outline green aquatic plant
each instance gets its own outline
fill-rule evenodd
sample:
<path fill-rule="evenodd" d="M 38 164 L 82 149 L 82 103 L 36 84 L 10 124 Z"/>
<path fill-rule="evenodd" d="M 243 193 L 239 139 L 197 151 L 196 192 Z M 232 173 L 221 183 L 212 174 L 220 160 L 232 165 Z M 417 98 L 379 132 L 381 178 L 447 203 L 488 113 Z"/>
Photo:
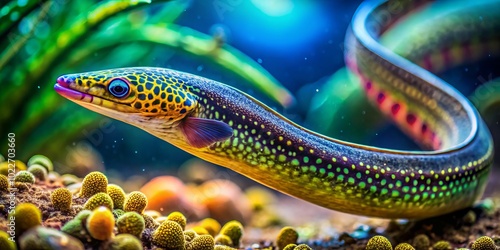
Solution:
<path fill-rule="evenodd" d="M 213 250 L 215 245 L 214 238 L 210 235 L 199 235 L 201 236 L 197 236 L 191 241 L 186 244 L 186 250 Z"/>
<path fill-rule="evenodd" d="M 407 243 L 401 243 L 397 245 L 394 249 L 395 250 L 415 250 L 415 248 L 411 245 Z"/>
<path fill-rule="evenodd" d="M 142 214 L 147 206 L 148 202 L 148 200 L 145 194 L 141 192 L 137 191 L 132 191 L 134 192 L 129 193 L 126 198 L 123 210 L 127 212 L 133 211 Z"/>
<path fill-rule="evenodd" d="M 93 212 L 90 210 L 81 210 L 75 217 L 74 219 L 77 219 L 83 221 L 87 219 L 90 215 Z"/>
<path fill-rule="evenodd" d="M 371 237 L 366 246 L 366 250 L 393 250 L 392 245 L 390 242 L 387 238 L 383 236 L 378 235 L 373 237 Z"/>
<path fill-rule="evenodd" d="M 133 235 L 139 238 L 141 237 L 141 235 L 145 228 L 145 222 L 143 217 L 139 214 L 135 212 L 126 212 L 121 216 L 117 219 L 116 224 L 118 228 L 118 232 L 121 234 L 124 233 Z"/>
<path fill-rule="evenodd" d="M 107 191 L 108 182 L 107 178 L 103 173 L 96 171 L 97 172 L 92 172 L 86 175 L 83 180 L 82 182 L 82 186 L 79 194 L 81 197 L 88 198 L 98 193 L 106 193 Z"/>
<path fill-rule="evenodd" d="M 23 233 L 32 228 L 42 224 L 42 217 L 40 209 L 35 205 L 31 203 L 22 203 L 17 205 L 11 214 L 9 214 L 9 218 L 11 217 L 15 218 L 15 226 L 16 224 L 15 230 L 16 236 L 20 236 Z"/>
<path fill-rule="evenodd" d="M 233 220 L 228 222 L 224 225 L 220 231 L 220 234 L 229 236 L 230 237 L 234 247 L 239 247 L 241 238 L 243 234 L 243 227 L 241 223 L 237 221 Z"/>
<path fill-rule="evenodd" d="M 87 218 L 91 215 L 92 211 L 88 210 L 82 210 L 71 220 L 66 223 L 61 229 L 61 231 L 66 233 L 83 241 L 87 240 L 88 236 L 89 238 L 86 228 L 86 222 Z"/>
<path fill-rule="evenodd" d="M 111 210 L 113 209 L 113 202 L 110 196 L 106 193 L 97 193 L 91 197 L 86 201 L 84 205 L 84 209 L 89 210 L 93 210 L 99 207 L 103 206 Z"/>
<path fill-rule="evenodd" d="M 48 172 L 52 172 L 53 170 L 53 162 L 47 157 L 43 155 L 39 155 L 39 154 L 37 155 L 33 155 L 28 161 L 27 165 L 30 166 L 37 164 L 43 166 L 46 170 Z"/>
<path fill-rule="evenodd" d="M 115 237 L 109 241 L 105 243 L 101 249 L 116 250 L 141 250 L 143 249 L 142 242 L 137 238 L 133 235 L 129 234 L 120 234 Z"/>
<path fill-rule="evenodd" d="M 66 211 L 64 212 L 70 211 L 72 203 L 72 193 L 66 188 L 57 188 L 52 192 L 50 197 L 52 205 L 54 206 L 54 208 L 61 211 Z"/>
<path fill-rule="evenodd" d="M 433 250 L 452 250 L 453 248 L 449 242 L 447 241 L 439 241 L 435 243 L 432 247 Z"/>
<path fill-rule="evenodd" d="M 493 250 L 497 249 L 497 248 L 493 239 L 487 236 L 484 236 L 480 237 L 472 244 L 471 249 L 472 250 Z"/>
<path fill-rule="evenodd" d="M 92 212 L 86 221 L 86 228 L 92 238 L 99 240 L 107 240 L 113 237 L 113 231 L 115 224 L 115 220 L 113 215 L 111 211 L 106 207 L 99 207 L 92 211 Z"/>
<path fill-rule="evenodd" d="M 178 223 L 181 227 L 184 230 L 186 226 L 187 221 L 185 216 L 180 212 L 176 211 L 174 211 L 167 216 L 167 220 L 173 221 Z"/>
<path fill-rule="evenodd" d="M 39 164 L 32 164 L 31 166 L 30 164 L 27 170 L 27 171 L 33 174 L 35 178 L 41 181 L 45 181 L 47 178 L 47 172 L 46 168 Z"/>
<path fill-rule="evenodd" d="M 121 187 L 115 184 L 109 184 L 107 187 L 107 192 L 108 194 L 111 198 L 113 202 L 113 205 L 114 209 L 123 209 L 123 205 L 126 197 L 125 193 Z"/>
<path fill-rule="evenodd" d="M 35 183 L 35 176 L 31 173 L 25 170 L 24 170 L 17 172 L 17 174 L 15 176 L 14 181 L 17 182 L 33 184 Z"/>
<path fill-rule="evenodd" d="M 16 250 L 16 247 L 15 242 L 9 239 L 11 236 L 4 231 L 2 230 L 0 230 L 0 249 L 5 250 Z"/>
<path fill-rule="evenodd" d="M 283 227 L 280 231 L 277 237 L 276 243 L 279 249 L 282 249 L 286 247 L 287 245 L 292 244 L 296 244 L 299 236 L 296 230 L 291 227 Z"/>
<path fill-rule="evenodd" d="M 184 249 L 185 241 L 183 231 L 180 225 L 173 221 L 166 220 L 153 232 L 152 239 L 152 243 L 160 247 L 170 249 Z"/>

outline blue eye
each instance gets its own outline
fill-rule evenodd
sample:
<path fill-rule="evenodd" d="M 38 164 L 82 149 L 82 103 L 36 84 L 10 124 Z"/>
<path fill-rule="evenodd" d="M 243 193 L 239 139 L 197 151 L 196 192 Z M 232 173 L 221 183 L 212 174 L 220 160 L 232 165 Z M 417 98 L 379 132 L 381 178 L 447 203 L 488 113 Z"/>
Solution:
<path fill-rule="evenodd" d="M 119 79 L 116 79 L 112 80 L 108 87 L 109 92 L 114 96 L 118 98 L 122 98 L 126 96 L 129 92 L 129 85 L 123 80 Z"/>

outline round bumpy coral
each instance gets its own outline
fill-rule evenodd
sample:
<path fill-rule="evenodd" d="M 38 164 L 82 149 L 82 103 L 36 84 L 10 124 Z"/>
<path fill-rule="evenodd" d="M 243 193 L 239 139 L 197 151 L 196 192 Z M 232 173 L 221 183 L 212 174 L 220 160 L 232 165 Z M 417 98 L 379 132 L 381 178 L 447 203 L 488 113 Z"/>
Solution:
<path fill-rule="evenodd" d="M 232 246 L 233 244 L 233 243 L 230 237 L 226 235 L 225 235 L 220 234 L 216 236 L 215 239 L 216 244 L 224 245 L 228 246 Z"/>
<path fill-rule="evenodd" d="M 479 238 L 472 244 L 471 250 L 493 250 L 497 249 L 495 243 L 492 238 L 491 238 L 487 236 L 483 236 Z"/>
<path fill-rule="evenodd" d="M 193 240 L 186 245 L 186 250 L 213 250 L 215 245 L 214 238 L 210 235 L 202 235 L 195 237 Z"/>
<path fill-rule="evenodd" d="M 113 205 L 114 209 L 123 209 L 123 205 L 125 200 L 125 193 L 121 187 L 117 185 L 113 184 L 109 184 L 107 187 L 107 192 L 108 194 L 111 198 L 113 202 Z"/>
<path fill-rule="evenodd" d="M 232 246 L 237 247 L 240 245 L 240 240 L 243 234 L 243 227 L 241 223 L 237 221 L 233 220 L 226 223 L 222 228 L 220 232 L 220 234 L 229 236 L 230 237 L 233 244 Z"/>
<path fill-rule="evenodd" d="M 153 244 L 163 248 L 174 249 L 183 249 L 185 242 L 183 231 L 181 227 L 178 223 L 172 221 L 166 220 L 153 232 L 152 239 Z"/>
<path fill-rule="evenodd" d="M 145 224 L 146 228 L 154 229 L 159 228 L 157 227 L 161 224 L 159 223 L 158 223 L 155 219 L 148 215 L 144 214 L 142 215 L 145 221 Z"/>
<path fill-rule="evenodd" d="M 140 238 L 142 233 L 145 228 L 145 222 L 143 217 L 139 214 L 135 212 L 127 212 L 118 218 L 117 223 L 118 231 L 120 234 L 124 233 L 133 235 Z"/>
<path fill-rule="evenodd" d="M 16 236 L 19 236 L 26 231 L 34 227 L 42 224 L 42 217 L 41 212 L 38 207 L 33 204 L 29 203 L 21 203 L 14 208 L 14 213 L 10 214 L 9 219 L 11 216 L 15 218 L 15 228 Z"/>
<path fill-rule="evenodd" d="M 62 211 L 68 211 L 71 209 L 72 201 L 72 193 L 66 188 L 56 188 L 52 193 L 50 197 L 52 204 L 53 205 L 55 209 Z"/>
<path fill-rule="evenodd" d="M 386 237 L 382 236 L 373 236 L 368 242 L 366 248 L 366 250 L 392 250 L 392 246 L 390 242 Z"/>
<path fill-rule="evenodd" d="M 28 160 L 28 164 L 26 165 L 30 166 L 36 164 L 38 164 L 46 168 L 47 172 L 52 172 L 53 170 L 53 164 L 51 160 L 47 157 L 43 155 L 34 155 Z"/>
<path fill-rule="evenodd" d="M 285 227 L 280 230 L 280 231 L 277 238 L 277 245 L 279 249 L 283 249 L 284 248 L 289 244 L 296 244 L 296 243 L 298 239 L 298 233 L 291 227 Z"/>
<path fill-rule="evenodd" d="M 433 245 L 432 249 L 435 250 L 449 250 L 453 249 L 449 242 L 447 241 L 439 241 Z"/>
<path fill-rule="evenodd" d="M 301 245 L 297 245 L 294 249 L 295 250 L 312 250 L 312 248 L 305 244 L 299 244 Z"/>
<path fill-rule="evenodd" d="M 8 178 L 4 175 L 0 174 L 0 193 L 3 192 L 7 192 L 9 187 L 9 182 Z"/>
<path fill-rule="evenodd" d="M 137 191 L 136 191 L 129 193 L 128 196 L 127 195 L 124 206 L 124 211 L 128 212 L 133 211 L 138 213 L 141 214 L 143 213 L 148 203 L 147 197 L 141 192 Z"/>
<path fill-rule="evenodd" d="M 427 250 L 430 246 L 430 241 L 427 235 L 423 234 L 420 234 L 416 236 L 415 237 L 413 240 L 413 246 L 414 246 L 416 250 Z"/>
<path fill-rule="evenodd" d="M 5 250 L 16 250 L 16 246 L 14 242 L 15 241 L 10 240 L 10 235 L 5 232 L 1 230 L 0 231 L 0 249 Z"/>
<path fill-rule="evenodd" d="M 86 227 L 88 231 L 92 238 L 99 240 L 106 240 L 110 239 L 113 235 L 113 231 L 115 223 L 114 217 L 112 213 L 108 208 L 104 207 L 99 207 L 93 211 L 87 219 Z"/>
<path fill-rule="evenodd" d="M 106 193 L 107 191 L 108 181 L 106 176 L 100 172 L 95 171 L 97 172 L 92 172 L 85 176 L 85 177 L 82 182 L 82 186 L 80 192 L 80 196 L 83 197 L 88 198 L 96 194 L 101 192 Z"/>
<path fill-rule="evenodd" d="M 31 173 L 27 171 L 23 170 L 17 173 L 14 179 L 15 182 L 19 182 L 26 183 L 34 184 L 35 182 L 35 176 Z"/>
<path fill-rule="evenodd" d="M 167 216 L 167 220 L 173 221 L 178 223 L 181 227 L 184 230 L 186 226 L 187 221 L 185 216 L 181 213 L 177 211 L 171 213 Z"/>
<path fill-rule="evenodd" d="M 298 246 L 295 244 L 290 244 L 281 249 L 282 250 L 293 250 Z"/>
<path fill-rule="evenodd" d="M 99 207 L 102 206 L 106 207 L 111 210 L 113 209 L 113 202 L 109 195 L 106 193 L 98 193 L 89 198 L 84 205 L 84 209 L 90 210 L 94 210 L 94 209 Z"/>
<path fill-rule="evenodd" d="M 142 244 L 140 240 L 134 236 L 129 234 L 120 234 L 105 244 L 101 249 L 116 250 L 142 250 L 143 248 Z"/>
<path fill-rule="evenodd" d="M 191 230 L 187 230 L 183 232 L 184 234 L 185 241 L 188 242 L 192 241 L 194 238 L 198 236 L 198 235 L 195 231 Z"/>
<path fill-rule="evenodd" d="M 210 235 L 215 236 L 216 236 L 219 231 L 220 231 L 221 227 L 220 223 L 216 220 L 212 218 L 206 218 L 201 221 L 200 220 L 199 226 L 203 227 L 204 228 L 208 231 Z"/>
<path fill-rule="evenodd" d="M 34 165 L 28 166 L 30 167 L 26 170 L 31 173 L 35 176 L 36 180 L 37 179 L 41 181 L 45 181 L 47 177 L 47 172 L 46 168 L 41 165 L 37 164 L 32 164 Z"/>
<path fill-rule="evenodd" d="M 395 250 L 415 250 L 415 248 L 409 244 L 407 243 L 401 243 L 397 245 L 394 249 Z"/>

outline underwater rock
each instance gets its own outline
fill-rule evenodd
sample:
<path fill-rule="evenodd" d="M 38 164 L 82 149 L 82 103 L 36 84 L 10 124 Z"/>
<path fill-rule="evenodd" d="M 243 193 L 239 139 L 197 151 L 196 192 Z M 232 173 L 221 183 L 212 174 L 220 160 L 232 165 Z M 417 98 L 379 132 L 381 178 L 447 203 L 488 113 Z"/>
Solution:
<path fill-rule="evenodd" d="M 38 226 L 31 229 L 24 234 L 20 237 L 19 242 L 20 250 L 44 249 L 51 250 L 83 250 L 84 247 L 81 241 L 69 235 L 54 229 Z"/>

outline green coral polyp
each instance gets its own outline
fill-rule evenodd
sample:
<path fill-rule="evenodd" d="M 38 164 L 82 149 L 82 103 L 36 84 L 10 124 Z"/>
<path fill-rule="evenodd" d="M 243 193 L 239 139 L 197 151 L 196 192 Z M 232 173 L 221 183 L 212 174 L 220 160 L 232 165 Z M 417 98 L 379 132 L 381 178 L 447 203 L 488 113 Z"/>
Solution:
<path fill-rule="evenodd" d="M 471 249 L 472 250 L 493 250 L 497 249 L 497 248 L 493 239 L 487 236 L 483 236 L 479 238 L 472 244 Z"/>
<path fill-rule="evenodd" d="M 232 239 L 231 240 L 233 244 L 232 246 L 237 247 L 239 246 L 241 238 L 243 234 L 243 227 L 241 223 L 237 221 L 233 220 L 226 223 L 222 228 L 220 232 L 220 234 L 225 235 Z"/>
<path fill-rule="evenodd" d="M 296 244 L 296 243 L 298 239 L 298 233 L 291 227 L 285 227 L 280 230 L 280 231 L 277 238 L 277 245 L 279 249 L 282 249 L 286 247 L 287 245 L 292 244 Z"/>
<path fill-rule="evenodd" d="M 19 171 L 14 178 L 14 181 L 17 182 L 33 184 L 35 183 L 35 176 L 31 173 L 25 170 L 21 170 L 23 171 Z"/>
<path fill-rule="evenodd" d="M 47 173 L 48 175 L 46 168 L 41 165 L 37 164 L 32 164 L 34 165 L 29 166 L 27 170 L 29 172 L 33 174 L 35 178 L 41 181 L 45 181 L 47 178 Z"/>
<path fill-rule="evenodd" d="M 129 194 L 126 198 L 124 206 L 124 211 L 128 212 L 133 211 L 138 213 L 141 214 L 143 213 L 148 203 L 148 201 L 146 195 L 141 192 L 137 191 L 136 191 L 129 193 Z"/>
<path fill-rule="evenodd" d="M 50 197 L 52 204 L 53 205 L 55 209 L 62 211 L 68 211 L 71 209 L 72 201 L 72 194 L 68 189 L 64 188 L 56 188 L 52 193 Z"/>
<path fill-rule="evenodd" d="M 176 222 L 167 220 L 162 223 L 153 233 L 152 237 L 152 241 L 156 246 L 169 249 L 184 249 L 185 241 L 183 231 L 180 225 Z"/>
<path fill-rule="evenodd" d="M 47 157 L 43 155 L 33 155 L 28 161 L 27 165 L 30 166 L 35 165 L 33 164 L 38 164 L 44 167 L 47 171 L 48 172 L 52 172 L 53 170 L 53 164 L 51 160 Z"/>
<path fill-rule="evenodd" d="M 226 235 L 225 235 L 220 234 L 216 236 L 215 239 L 216 244 L 224 245 L 228 246 L 232 246 L 233 244 L 233 243 L 230 237 Z"/>
<path fill-rule="evenodd" d="M 107 207 L 108 209 L 112 210 L 113 208 L 113 202 L 112 200 L 107 193 L 97 193 L 88 199 L 86 203 L 84 205 L 84 209 L 89 210 L 93 210 L 101 206 Z"/>
<path fill-rule="evenodd" d="M 366 248 L 366 250 L 391 250 L 393 249 L 391 244 L 389 240 L 386 237 L 378 235 L 371 238 L 368 242 Z"/>
<path fill-rule="evenodd" d="M 124 233 L 133 235 L 140 238 L 143 231 L 144 231 L 145 227 L 145 222 L 143 217 L 139 214 L 135 212 L 127 212 L 118 218 L 117 223 L 118 231 L 120 234 Z"/>
<path fill-rule="evenodd" d="M 123 209 L 124 202 L 126 197 L 124 190 L 119 186 L 114 184 L 109 184 L 107 187 L 107 192 L 108 194 L 111 198 L 113 202 L 113 207 L 116 209 Z"/>
<path fill-rule="evenodd" d="M 85 177 L 82 182 L 82 186 L 80 192 L 80 196 L 86 198 L 88 198 L 98 193 L 107 193 L 107 191 L 108 181 L 106 176 L 100 172 L 95 171 L 97 172 L 92 172 L 85 176 Z"/>
<path fill-rule="evenodd" d="M 177 211 L 171 213 L 167 216 L 167 220 L 173 221 L 178 223 L 181 227 L 184 230 L 186 226 L 187 222 L 186 217 L 181 213 Z"/>

